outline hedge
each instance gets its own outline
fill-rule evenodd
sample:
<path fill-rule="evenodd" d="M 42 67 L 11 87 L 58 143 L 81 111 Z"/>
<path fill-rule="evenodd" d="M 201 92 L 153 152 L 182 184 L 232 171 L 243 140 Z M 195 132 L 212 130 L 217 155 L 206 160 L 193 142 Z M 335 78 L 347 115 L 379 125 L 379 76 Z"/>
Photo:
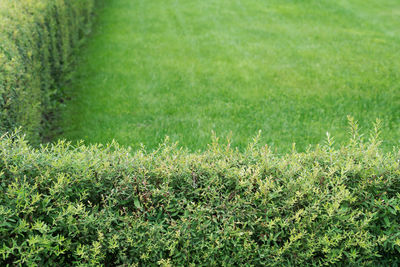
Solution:
<path fill-rule="evenodd" d="M 12 130 L 16 127 L 22 126 L 29 140 L 35 143 L 39 142 L 45 129 L 49 127 L 48 118 L 53 116 L 55 100 L 60 93 L 59 86 L 62 76 L 69 67 L 72 51 L 89 29 L 94 0 L 0 0 L 0 7 L 0 133 Z"/>
<path fill-rule="evenodd" d="M 73 145 L 64 141 L 34 149 L 17 133 L 4 135 L 0 140 L 0 265 L 49 265 L 164 266 L 222 266 L 243 265 L 247 266 L 318 265 L 332 264 L 341 265 L 374 265 L 397 266 L 400 262 L 400 150 L 382 153 L 376 133 L 365 143 L 355 130 L 349 143 L 336 149 L 330 137 L 325 144 L 301 153 L 295 151 L 286 155 L 276 155 L 266 146 L 258 145 L 257 139 L 242 153 L 215 139 L 205 152 L 191 153 L 166 140 L 156 151 L 150 152 L 145 149 L 134 151 L 114 143 L 107 145 Z"/>
<path fill-rule="evenodd" d="M 358 133 L 353 122 L 350 142 L 338 149 L 329 137 L 324 145 L 317 146 L 304 153 L 294 151 L 286 155 L 277 155 L 266 146 L 259 145 L 257 139 L 241 152 L 215 139 L 204 152 L 191 153 L 166 140 L 156 151 L 140 150 L 132 151 L 117 144 L 87 146 L 81 143 L 76 145 L 63 141 L 37 147 L 28 143 L 39 143 L 60 92 L 58 88 L 64 74 L 69 68 L 72 52 L 89 29 L 94 0 L 0 0 L 0 132 L 6 132 L 21 125 L 26 137 L 17 132 L 0 136 L 0 266 L 26 265 L 31 266 L 62 265 L 105 266 L 230 266 L 235 265 L 258 266 L 306 265 L 370 265 L 397 266 L 400 262 L 400 149 L 387 154 L 380 149 L 378 126 L 366 143 Z"/>

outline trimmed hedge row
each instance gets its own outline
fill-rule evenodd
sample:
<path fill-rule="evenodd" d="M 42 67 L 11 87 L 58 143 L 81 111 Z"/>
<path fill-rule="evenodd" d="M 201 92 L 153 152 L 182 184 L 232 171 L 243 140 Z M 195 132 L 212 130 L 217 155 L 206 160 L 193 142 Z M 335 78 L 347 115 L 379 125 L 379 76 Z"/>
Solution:
<path fill-rule="evenodd" d="M 238 265 L 261 266 L 344 264 L 342 265 L 400 265 L 400 150 L 385 154 L 380 150 L 377 129 L 368 142 L 362 142 L 353 123 L 352 136 L 348 145 L 336 150 L 328 137 L 326 144 L 304 153 L 294 152 L 285 156 L 275 155 L 267 146 L 259 146 L 256 139 L 243 153 L 233 149 L 227 144 L 221 144 L 216 140 L 203 153 L 190 153 L 166 141 L 157 151 L 149 152 L 144 149 L 133 152 L 114 143 L 106 146 L 73 146 L 65 142 L 33 148 L 17 133 L 3 135 L 0 139 L 0 265 L 52 265 L 150 265 L 175 266 L 188 265 L 225 266 Z M 68 67 L 72 52 L 89 28 L 94 0 L 1 0 L 0 6 L 0 133 L 21 125 L 29 140 L 38 143 L 54 108 L 59 91 L 57 86 Z"/>
<path fill-rule="evenodd" d="M 0 6 L 0 132 L 6 132 L 22 126 L 27 135 L 28 139 L 38 144 L 44 129 L 49 126 L 47 120 L 54 110 L 55 99 L 59 93 L 58 86 L 62 75 L 68 68 L 71 54 L 74 48 L 88 31 L 90 23 L 94 0 L 1 0 Z"/>
<path fill-rule="evenodd" d="M 229 144 L 222 144 L 216 139 L 205 152 L 190 153 L 167 141 L 151 154 L 144 149 L 133 152 L 116 144 L 87 146 L 83 145 L 72 146 L 65 142 L 33 148 L 17 134 L 7 134 L 0 139 L 0 265 L 56 265 L 157 266 L 221 266 L 244 265 L 248 266 L 317 265 L 329 264 L 397 266 L 400 262 L 400 150 L 384 154 L 380 149 L 377 134 L 364 143 L 355 131 L 348 145 L 335 150 L 330 137 L 325 144 L 303 153 L 294 152 L 284 156 L 275 155 L 267 146 L 259 146 L 256 139 L 243 153 L 231 148 Z"/>

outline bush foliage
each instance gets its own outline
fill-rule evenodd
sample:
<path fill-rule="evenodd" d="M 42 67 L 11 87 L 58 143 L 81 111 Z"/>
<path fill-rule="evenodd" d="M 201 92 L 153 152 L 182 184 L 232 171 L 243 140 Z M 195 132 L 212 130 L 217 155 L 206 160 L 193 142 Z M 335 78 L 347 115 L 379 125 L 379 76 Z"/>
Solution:
<path fill-rule="evenodd" d="M 95 0 L 1 0 L 0 6 L 0 132 L 10 131 L 16 127 L 22 126 L 27 135 L 28 139 L 37 143 L 44 128 L 48 127 L 47 119 L 51 114 L 54 108 L 56 96 L 59 92 L 58 87 L 62 75 L 68 68 L 72 51 L 77 45 L 89 28 L 91 15 Z"/>
<path fill-rule="evenodd" d="M 57 265 L 184 266 L 202 265 L 213 266 L 246 265 L 250 266 L 315 265 L 332 264 L 355 265 L 400 265 L 400 150 L 387 153 L 381 152 L 378 127 L 366 143 L 358 134 L 356 124 L 352 123 L 352 133 L 349 144 L 337 149 L 329 137 L 324 145 L 318 146 L 303 153 L 293 152 L 284 156 L 276 155 L 266 146 L 259 145 L 256 138 L 243 153 L 231 148 L 229 143 L 219 143 L 217 137 L 205 152 L 191 153 L 166 140 L 156 151 L 140 150 L 132 151 L 117 144 L 86 146 L 82 144 L 72 145 L 64 141 L 34 148 L 19 133 L 5 134 L 0 139 L 0 265 L 52 266 Z M 88 29 L 94 0 L 5 0 L 0 2 L 0 131 L 4 132 L 21 125 L 29 140 L 39 142 L 41 133 L 53 109 L 61 76 L 68 68 L 71 53 Z"/>
<path fill-rule="evenodd" d="M 149 152 L 145 149 L 131 151 L 116 144 L 86 146 L 82 144 L 74 146 L 64 141 L 34 149 L 19 134 L 9 134 L 1 137 L 0 145 L 0 264 L 55 265 L 126 265 L 156 266 L 185 265 L 229 266 L 236 265 L 261 266 L 342 264 L 349 265 L 395 265 L 400 263 L 400 152 L 382 153 L 376 133 L 365 143 L 354 129 L 349 145 L 334 149 L 333 139 L 304 153 L 293 152 L 284 156 L 274 154 L 268 147 L 257 144 L 257 139 L 243 152 L 232 149 L 228 143 L 220 143 L 216 138 L 205 152 L 190 153 L 167 141 L 155 151 Z"/>

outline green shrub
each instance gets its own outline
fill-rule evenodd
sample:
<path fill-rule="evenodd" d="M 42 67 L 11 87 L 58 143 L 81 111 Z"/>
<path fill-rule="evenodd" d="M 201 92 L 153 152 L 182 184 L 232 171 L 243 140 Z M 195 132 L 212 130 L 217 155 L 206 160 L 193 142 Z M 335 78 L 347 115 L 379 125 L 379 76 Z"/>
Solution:
<path fill-rule="evenodd" d="M 22 126 L 29 140 L 38 143 L 44 128 L 48 127 L 47 120 L 54 110 L 55 98 L 59 93 L 58 86 L 62 75 L 68 69 L 73 48 L 77 46 L 84 35 L 88 31 L 94 0 L 1 0 L 0 6 L 0 132 L 10 131 L 16 127 Z"/>
<path fill-rule="evenodd" d="M 303 153 L 294 152 L 284 156 L 275 155 L 268 147 L 258 145 L 256 140 L 243 153 L 231 148 L 229 144 L 222 144 L 216 139 L 205 152 L 190 153 L 167 141 L 152 153 L 143 149 L 133 152 L 116 144 L 87 146 L 80 144 L 75 147 L 64 141 L 34 149 L 17 134 L 4 135 L 0 140 L 0 265 L 92 265 L 189 266 L 196 265 L 219 266 L 246 265 L 250 266 L 315 265 L 331 264 L 346 265 L 396 265 L 400 263 L 400 151 L 382 153 L 376 133 L 365 143 L 355 130 L 348 145 L 335 150 L 330 138 L 322 145 Z"/>

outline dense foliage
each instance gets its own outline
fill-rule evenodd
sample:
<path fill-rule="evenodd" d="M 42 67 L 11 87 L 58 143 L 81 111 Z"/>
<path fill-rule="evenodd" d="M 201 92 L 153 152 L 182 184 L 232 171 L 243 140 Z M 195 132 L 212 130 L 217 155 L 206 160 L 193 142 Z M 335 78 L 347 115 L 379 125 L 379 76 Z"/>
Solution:
<path fill-rule="evenodd" d="M 47 120 L 54 108 L 56 95 L 59 93 L 58 86 L 61 76 L 69 66 L 71 53 L 88 30 L 94 2 L 93 0 L 1 0 L 0 6 L 0 132 L 11 130 L 18 126 L 22 126 L 30 140 L 36 142 L 40 141 L 40 136 L 44 128 L 48 127 Z"/>
<path fill-rule="evenodd" d="M 351 141 L 337 150 L 329 136 L 325 144 L 301 153 L 294 151 L 284 156 L 276 155 L 266 146 L 259 145 L 257 137 L 242 153 L 232 148 L 230 143 L 222 144 L 217 139 L 203 152 L 191 153 L 166 140 L 157 150 L 150 152 L 144 148 L 134 151 L 116 144 L 87 146 L 80 144 L 74 146 L 64 141 L 34 148 L 19 133 L 7 134 L 0 137 L 0 265 L 55 266 L 63 265 L 178 266 L 196 265 L 225 266 L 239 265 L 262 266 L 342 264 L 347 265 L 400 265 L 400 151 L 396 149 L 391 153 L 381 152 L 378 127 L 366 143 L 358 134 L 356 124 L 352 123 Z M 29 140 L 38 143 L 59 92 L 57 86 L 69 65 L 71 53 L 87 31 L 94 0 L 0 0 L 0 133 L 21 125 Z"/>
<path fill-rule="evenodd" d="M 216 139 L 203 153 L 190 153 L 167 141 L 151 154 L 144 149 L 133 152 L 114 143 L 106 146 L 73 146 L 65 142 L 34 149 L 17 134 L 8 134 L 0 139 L 0 265 L 10 264 L 49 265 L 71 264 L 98 265 L 185 265 L 230 266 L 234 265 L 269 266 L 342 263 L 346 265 L 361 264 L 400 264 L 400 152 L 382 153 L 376 135 L 372 135 L 369 142 L 363 142 L 355 131 L 348 145 L 335 150 L 330 138 L 322 145 L 303 153 L 293 152 L 285 156 L 274 155 L 267 146 L 259 146 L 256 139 L 243 153 L 231 148 L 229 144 L 222 144 Z"/>

